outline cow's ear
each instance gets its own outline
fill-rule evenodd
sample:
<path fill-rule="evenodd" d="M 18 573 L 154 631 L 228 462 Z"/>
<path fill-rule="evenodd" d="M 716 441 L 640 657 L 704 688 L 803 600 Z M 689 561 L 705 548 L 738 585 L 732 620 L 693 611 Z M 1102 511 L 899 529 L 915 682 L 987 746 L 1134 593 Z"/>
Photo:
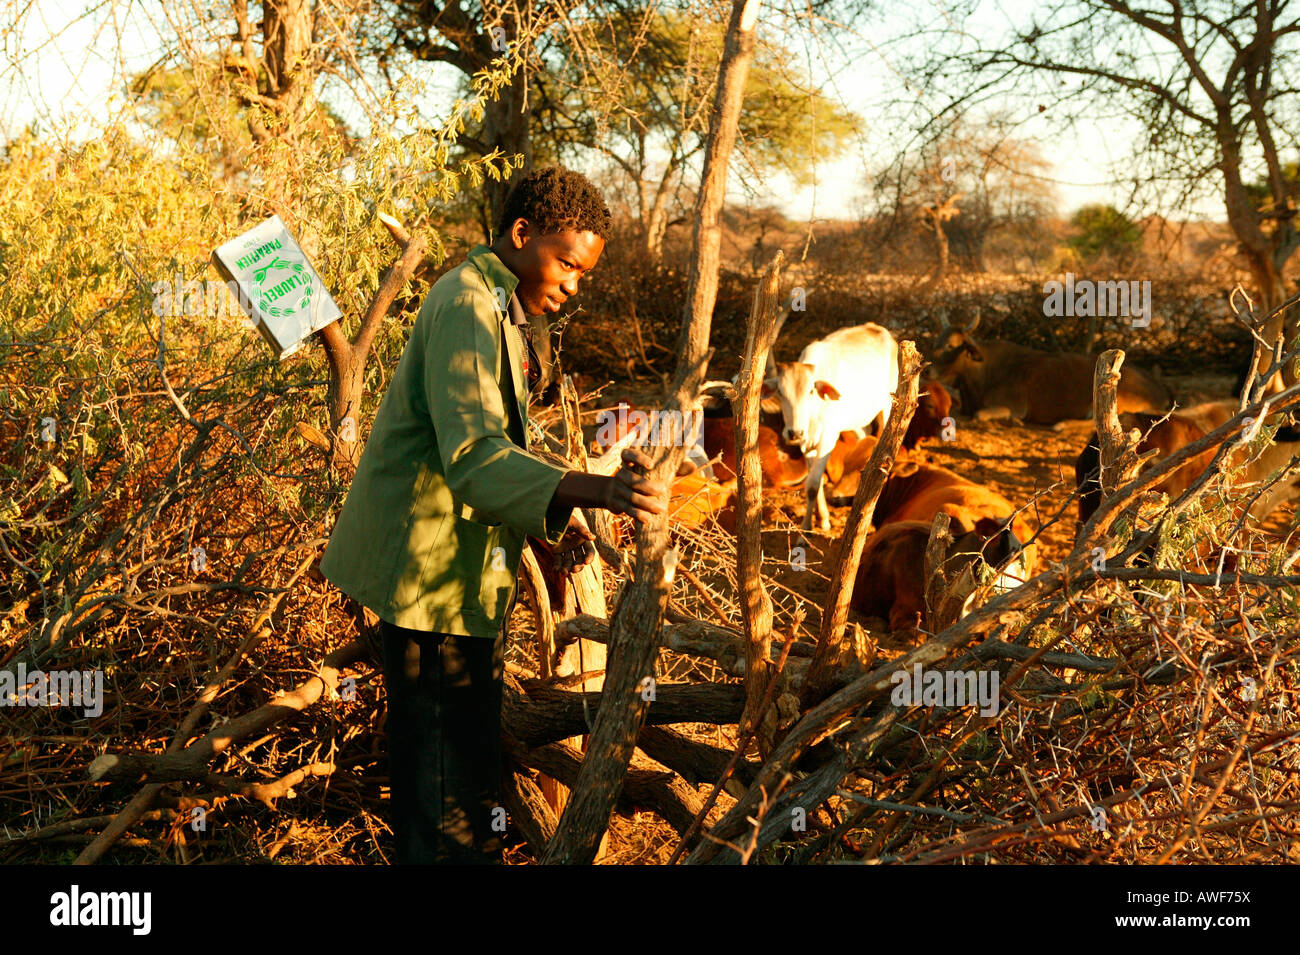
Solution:
<path fill-rule="evenodd" d="M 841 396 L 840 392 L 831 384 L 823 380 L 818 380 L 814 382 L 814 388 L 818 395 L 824 399 L 831 400 L 839 400 Z"/>
<path fill-rule="evenodd" d="M 986 359 L 981 348 L 972 341 L 968 339 L 964 343 L 963 348 L 973 361 L 978 362 L 982 362 Z"/>

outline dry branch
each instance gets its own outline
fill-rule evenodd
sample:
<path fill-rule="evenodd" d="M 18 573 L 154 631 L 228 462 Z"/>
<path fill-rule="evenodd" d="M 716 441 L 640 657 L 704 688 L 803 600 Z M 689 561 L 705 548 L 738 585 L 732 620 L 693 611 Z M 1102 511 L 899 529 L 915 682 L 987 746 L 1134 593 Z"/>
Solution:
<path fill-rule="evenodd" d="M 236 743 L 260 733 L 289 716 L 302 712 L 314 704 L 326 693 L 336 694 L 341 670 L 369 657 L 369 649 L 361 640 L 355 640 L 326 656 L 315 675 L 291 691 L 278 693 L 275 700 L 255 710 L 225 722 L 188 746 L 161 754 L 107 754 L 92 761 L 87 770 L 91 780 L 131 780 L 141 782 L 170 782 L 206 778 L 208 764 Z"/>
<path fill-rule="evenodd" d="M 273 596 L 255 620 L 238 648 L 200 695 L 198 701 L 183 720 L 164 754 L 155 758 L 161 760 L 178 757 L 213 700 L 254 646 L 268 635 L 273 625 L 282 617 L 282 604 L 296 581 L 317 561 L 314 551 L 297 569 L 281 591 Z M 74 864 L 87 865 L 96 862 L 153 803 L 163 787 L 160 783 L 151 782 L 140 790 L 109 825 L 79 854 Z M 92 768 L 106 758 L 111 761 L 114 757 L 101 757 L 91 764 L 93 778 L 97 778 Z"/>
<path fill-rule="evenodd" d="M 595 856 L 622 783 L 647 706 L 641 690 L 648 679 L 653 684 L 658 637 L 677 553 L 669 553 L 667 520 L 663 516 L 638 534 L 635 580 L 626 589 L 613 617 L 605 691 L 576 787 L 542 862 L 589 864 Z M 669 412 L 683 413 L 697 406 L 699 390 L 706 377 L 712 312 L 716 301 L 721 234 L 720 213 L 724 201 L 730 154 L 735 141 L 746 76 L 753 56 L 759 0 L 734 0 L 724 47 L 696 211 L 696 226 L 686 309 L 678 350 L 678 363 L 669 397 L 663 407 Z M 667 485 L 676 472 L 685 449 L 678 446 L 655 458 L 651 476 Z"/>
<path fill-rule="evenodd" d="M 617 805 L 623 812 L 631 812 L 638 807 L 650 808 L 662 817 L 680 833 L 689 826 L 700 805 L 700 799 L 693 789 L 671 773 L 635 769 L 628 772 Z M 573 787 L 579 774 L 582 758 L 577 750 L 559 743 L 553 743 L 529 749 L 507 739 L 505 750 L 515 762 L 536 769 Z"/>
<path fill-rule="evenodd" d="M 330 464 L 347 472 L 354 471 L 359 461 L 362 447 L 359 438 L 360 408 L 366 364 L 373 340 L 395 298 L 421 263 L 427 250 L 428 240 L 422 232 L 409 237 L 400 225 L 386 216 L 380 218 L 403 252 L 387 272 L 368 306 L 353 340 L 349 342 L 341 328 L 341 320 L 329 324 L 318 332 L 328 360 L 330 372 L 327 402 L 330 418 Z M 343 438 L 342 422 L 345 418 L 351 418 L 355 425 L 350 439 Z"/>
<path fill-rule="evenodd" d="M 651 758 L 671 769 L 692 785 L 715 781 L 723 775 L 735 753 L 690 738 L 669 728 L 646 726 L 638 736 L 637 747 Z M 748 760 L 737 760 L 731 774 L 743 784 L 742 789 L 754 780 L 760 766 Z"/>
<path fill-rule="evenodd" d="M 504 698 L 502 719 L 504 728 L 525 746 L 537 746 L 589 732 L 583 705 L 585 697 L 588 712 L 597 713 L 608 688 L 603 692 L 577 693 L 540 686 L 528 686 L 526 696 L 507 686 Z M 649 726 L 688 722 L 731 725 L 737 721 L 743 708 L 744 691 L 742 686 L 719 684 L 660 684 L 656 689 L 653 702 L 648 702 L 644 719 Z"/>

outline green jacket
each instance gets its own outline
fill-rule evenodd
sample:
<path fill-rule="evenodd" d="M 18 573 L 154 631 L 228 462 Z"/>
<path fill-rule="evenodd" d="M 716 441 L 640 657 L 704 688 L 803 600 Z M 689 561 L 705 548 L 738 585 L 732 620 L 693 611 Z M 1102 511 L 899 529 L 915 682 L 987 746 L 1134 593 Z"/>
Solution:
<path fill-rule="evenodd" d="M 550 504 L 565 470 L 527 453 L 527 398 L 519 336 L 503 305 L 513 294 L 519 280 L 485 244 L 471 250 L 467 260 L 441 277 L 429 291 L 378 411 L 346 499 L 321 562 L 321 573 L 339 588 L 392 624 L 413 629 L 494 638 L 511 603 L 526 535 L 557 542 L 567 526 L 573 508 Z"/>

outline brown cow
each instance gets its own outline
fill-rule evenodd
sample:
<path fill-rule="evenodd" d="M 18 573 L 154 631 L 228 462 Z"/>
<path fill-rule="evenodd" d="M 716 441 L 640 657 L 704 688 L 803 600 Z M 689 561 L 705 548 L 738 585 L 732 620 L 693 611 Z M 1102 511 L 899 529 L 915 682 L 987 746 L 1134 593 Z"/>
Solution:
<path fill-rule="evenodd" d="M 733 478 L 723 482 L 713 481 L 696 472 L 675 479 L 670 489 L 669 518 L 671 527 L 697 527 L 714 520 L 725 531 L 734 534 L 736 529 L 736 506 L 737 480 Z M 789 521 L 789 517 L 777 506 L 766 500 L 763 502 L 761 520 L 764 525 L 779 521 Z"/>
<path fill-rule="evenodd" d="M 947 390 L 939 381 L 928 381 L 918 396 L 917 408 L 902 442 L 902 447 L 908 451 L 914 450 L 923 440 L 938 437 L 942 434 L 944 422 L 951 414 L 952 398 Z"/>
<path fill-rule="evenodd" d="M 1095 358 L 1081 353 L 1047 352 L 1010 342 L 996 341 L 977 343 L 971 335 L 979 320 L 978 316 L 965 328 L 948 328 L 931 351 L 936 376 L 958 390 L 963 414 L 986 420 L 1008 416 L 1029 423 L 1051 425 L 1067 419 L 1091 419 Z M 1165 386 L 1137 368 L 1124 365 L 1117 395 L 1120 412 L 1159 412 L 1169 408 L 1172 400 Z"/>
<path fill-rule="evenodd" d="M 759 453 L 764 486 L 787 487 L 803 484 L 807 473 L 807 463 L 799 449 L 785 443 L 780 437 L 782 421 L 780 413 L 760 412 L 758 435 Z M 723 481 L 734 479 L 738 472 L 733 418 L 722 401 L 705 401 L 701 443 L 708 460 L 718 459 L 713 466 L 714 477 Z M 826 473 L 831 482 L 838 480 L 843 473 L 844 461 L 859 438 L 854 432 L 844 432 L 838 440 L 827 463 Z"/>
<path fill-rule="evenodd" d="M 1137 448 L 1139 455 L 1152 450 L 1157 452 L 1149 467 L 1218 428 L 1238 412 L 1238 402 L 1234 398 L 1204 403 L 1166 415 L 1124 414 L 1119 417 L 1124 432 L 1137 428 L 1142 435 Z M 1235 473 L 1234 487 L 1245 489 L 1265 483 L 1273 472 L 1289 463 L 1293 455 L 1300 454 L 1300 431 L 1289 425 L 1279 428 L 1270 444 L 1256 457 Z M 1101 504 L 1101 489 L 1099 481 L 1100 453 L 1096 432 L 1076 461 L 1076 482 L 1080 493 L 1078 505 L 1080 526 L 1086 522 Z M 1176 498 L 1190 488 L 1210 464 L 1219 449 L 1215 445 L 1190 458 L 1152 489 Z M 1285 476 L 1250 506 L 1250 518 L 1261 521 L 1285 502 L 1300 499 L 1300 476 Z M 1224 471 L 1230 471 L 1243 461 L 1247 448 L 1230 452 L 1225 461 Z"/>
<path fill-rule="evenodd" d="M 937 513 L 943 512 L 950 516 L 954 535 L 974 530 L 981 519 L 1012 520 L 1012 527 L 1020 542 L 1028 542 L 1033 535 L 1029 522 L 1007 499 L 991 489 L 968 480 L 944 468 L 905 461 L 896 464 L 886 481 L 874 510 L 873 523 L 878 529 L 895 522 L 917 520 L 930 524 Z M 1032 571 L 1034 564 L 1035 544 L 1025 543 L 1026 570 Z"/>
<path fill-rule="evenodd" d="M 851 598 L 851 605 L 863 615 L 887 619 L 889 631 L 916 631 L 928 625 L 925 600 L 925 553 L 931 529 L 930 522 L 908 520 L 887 524 L 871 536 L 865 543 Z M 1030 576 L 1021 542 L 1010 528 L 1009 522 L 986 517 L 978 520 L 970 531 L 958 534 L 942 567 L 946 586 L 959 589 L 958 596 L 963 597 L 962 616 L 971 611 L 979 576 L 973 564 L 980 559 L 991 567 L 1007 565 L 993 585 L 993 593 L 1003 592 L 1021 584 Z"/>
<path fill-rule="evenodd" d="M 697 526 L 718 517 L 724 509 L 730 505 L 736 493 L 736 479 L 723 482 L 713 481 L 696 472 L 675 478 L 672 484 L 668 510 L 670 524 L 685 524 L 689 526 Z"/>
<path fill-rule="evenodd" d="M 736 481 L 717 482 L 704 476 L 698 471 L 674 478 L 671 485 L 668 509 L 669 529 L 700 527 L 713 521 L 732 534 L 735 530 L 735 511 Z M 620 546 L 629 545 L 634 528 L 630 521 L 615 521 L 616 543 Z M 780 511 L 764 505 L 764 519 L 784 517 Z"/>
<path fill-rule="evenodd" d="M 944 431 L 944 422 L 953 408 L 953 400 L 944 386 L 937 382 L 930 382 L 917 400 L 917 409 L 904 435 L 897 459 L 901 461 L 925 439 L 938 437 Z M 837 477 L 833 470 L 837 457 L 833 454 L 826 470 L 831 487 L 826 496 L 827 502 L 842 507 L 852 503 L 862 479 L 862 474 L 876 449 L 876 438 L 868 433 L 866 438 L 859 439 L 845 455 L 841 466 L 842 476 Z M 845 431 L 841 438 L 851 433 Z M 837 445 L 836 453 L 842 449 Z"/>
<path fill-rule="evenodd" d="M 867 436 L 857 441 L 853 447 L 844 458 L 842 465 L 842 476 L 833 480 L 830 490 L 827 494 L 828 503 L 838 506 L 850 505 L 857 493 L 863 473 L 878 443 L 874 436 Z M 828 475 L 831 468 L 828 464 Z"/>
<path fill-rule="evenodd" d="M 939 382 L 930 382 L 919 396 L 917 409 L 904 437 L 897 460 L 904 460 L 908 452 L 913 451 L 923 440 L 941 435 L 945 420 L 950 416 L 951 397 Z M 831 488 L 827 495 L 828 503 L 838 506 L 850 505 L 859 488 L 861 476 L 876 448 L 878 437 L 869 435 L 856 441 L 848 452 L 843 455 L 842 476 L 837 477 L 832 470 L 835 460 L 834 454 L 827 470 Z M 851 433 L 847 432 L 841 435 L 842 439 Z"/>
<path fill-rule="evenodd" d="M 777 429 L 762 421 L 760 417 L 758 440 L 764 486 L 795 486 L 803 483 L 808 467 L 800 451 L 784 444 L 779 437 L 780 418 L 776 415 Z M 718 459 L 714 466 L 714 476 L 724 480 L 734 479 L 737 475 L 734 423 L 732 416 L 714 417 L 705 415 L 702 438 L 705 455 L 711 460 Z"/>

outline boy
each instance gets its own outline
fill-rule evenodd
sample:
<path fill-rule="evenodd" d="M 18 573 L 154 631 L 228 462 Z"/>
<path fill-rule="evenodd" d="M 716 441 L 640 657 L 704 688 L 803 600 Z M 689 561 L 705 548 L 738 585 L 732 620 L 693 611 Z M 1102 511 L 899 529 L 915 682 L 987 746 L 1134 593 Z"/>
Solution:
<path fill-rule="evenodd" d="M 567 569 L 586 564 L 594 555 L 591 533 L 570 522 L 574 506 L 601 507 L 647 523 L 667 508 L 667 489 L 639 472 L 652 463 L 641 451 L 625 450 L 622 468 L 612 477 L 583 474 L 542 461 L 527 452 L 527 394 L 542 372 L 525 333 L 526 316 L 558 311 L 598 260 L 610 232 L 611 216 L 597 191 L 583 176 L 557 166 L 531 173 L 515 185 L 505 203 L 495 243 L 474 247 L 466 261 L 440 278 L 428 293 L 385 395 L 320 567 L 325 577 L 381 618 L 394 833 L 399 863 L 499 863 L 500 718 L 504 635 L 526 534 L 555 544 Z"/>

